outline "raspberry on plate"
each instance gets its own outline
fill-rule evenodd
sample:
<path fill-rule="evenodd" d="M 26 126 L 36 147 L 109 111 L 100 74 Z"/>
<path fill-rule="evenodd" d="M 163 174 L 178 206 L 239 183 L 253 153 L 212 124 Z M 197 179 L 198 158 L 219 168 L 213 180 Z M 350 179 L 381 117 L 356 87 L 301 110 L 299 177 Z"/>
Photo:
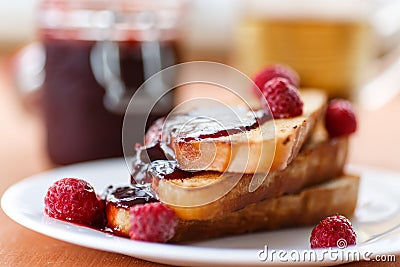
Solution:
<path fill-rule="evenodd" d="M 299 86 L 300 80 L 299 76 L 293 69 L 289 67 L 284 65 L 280 65 L 276 64 L 277 65 L 272 65 L 268 66 L 259 72 L 255 75 L 253 80 L 256 85 L 258 90 L 263 91 L 264 86 L 267 82 L 273 78 L 274 78 L 278 77 L 287 79 L 291 84 L 297 88 Z"/>
<path fill-rule="evenodd" d="M 104 210 L 102 209 L 102 205 L 93 188 L 90 184 L 83 180 L 75 178 L 63 178 L 52 185 L 48 190 L 44 200 L 45 204 L 45 213 L 54 218 L 77 223 L 87 225 L 98 225 L 104 222 Z"/>
<path fill-rule="evenodd" d="M 311 248 L 322 248 L 335 247 L 344 248 L 350 245 L 356 245 L 356 234 L 349 220 L 345 217 L 341 215 L 335 215 L 326 218 L 321 221 L 312 231 L 310 239 Z"/>
<path fill-rule="evenodd" d="M 357 128 L 357 122 L 354 110 L 350 102 L 346 100 L 342 99 L 334 99 L 329 103 L 326 114 L 325 121 L 325 125 L 330 137 L 336 137 L 345 135 L 349 135 L 355 132 Z"/>
<path fill-rule="evenodd" d="M 266 83 L 263 90 L 263 94 L 275 119 L 287 118 L 301 115 L 303 111 L 303 102 L 298 91 L 296 87 L 289 83 L 287 79 L 281 78 L 273 78 Z"/>
<path fill-rule="evenodd" d="M 129 235 L 131 239 L 136 240 L 146 241 L 153 242 L 166 242 L 174 236 L 178 222 L 178 220 L 174 211 L 163 203 L 158 202 L 156 203 L 139 204 L 134 206 L 130 209 L 130 226 Z"/>

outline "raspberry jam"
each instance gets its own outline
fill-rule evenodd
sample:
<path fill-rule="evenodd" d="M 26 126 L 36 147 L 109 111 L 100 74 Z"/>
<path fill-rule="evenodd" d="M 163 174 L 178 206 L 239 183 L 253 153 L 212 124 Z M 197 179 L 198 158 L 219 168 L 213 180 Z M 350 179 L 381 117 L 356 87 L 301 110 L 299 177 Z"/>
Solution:
<path fill-rule="evenodd" d="M 189 142 L 194 140 L 198 140 L 210 138 L 215 138 L 237 134 L 255 129 L 271 118 L 264 109 L 254 110 L 248 107 L 244 107 L 229 108 L 216 106 L 218 107 L 196 109 L 187 113 L 172 115 L 166 120 L 163 131 L 171 136 L 179 142 Z"/>
<path fill-rule="evenodd" d="M 148 170 L 148 171 L 152 176 L 161 179 L 171 180 L 174 179 L 184 179 L 192 177 L 194 174 L 194 172 L 185 171 L 178 168 L 178 164 L 177 164 L 176 160 L 157 160 L 152 162 L 151 163 Z M 195 172 L 198 173 L 200 172 Z"/>
<path fill-rule="evenodd" d="M 118 207 L 129 208 L 137 204 L 142 204 L 154 202 L 158 202 L 155 195 L 150 188 L 146 187 L 141 187 L 137 185 L 131 185 L 127 186 L 114 188 L 116 187 L 110 186 L 105 190 L 102 198 L 108 203 L 112 204 Z"/>
<path fill-rule="evenodd" d="M 164 150 L 160 147 L 160 142 L 156 142 L 149 145 L 137 147 L 136 150 L 135 161 L 133 162 L 131 178 L 131 184 L 140 184 L 151 183 L 152 177 L 148 171 L 149 166 L 152 161 L 159 160 L 167 160 Z"/>

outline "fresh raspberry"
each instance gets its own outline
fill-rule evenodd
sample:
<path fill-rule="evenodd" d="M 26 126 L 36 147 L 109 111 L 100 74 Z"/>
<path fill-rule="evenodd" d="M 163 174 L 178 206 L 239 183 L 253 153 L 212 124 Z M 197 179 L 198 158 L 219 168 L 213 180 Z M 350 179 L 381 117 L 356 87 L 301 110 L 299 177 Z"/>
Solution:
<path fill-rule="evenodd" d="M 330 102 L 327 109 L 325 120 L 325 125 L 330 137 L 336 137 L 344 135 L 349 135 L 355 132 L 357 128 L 357 122 L 354 110 L 350 102 L 342 99 L 335 99 Z"/>
<path fill-rule="evenodd" d="M 298 91 L 293 85 L 289 83 L 287 79 L 281 78 L 273 78 L 264 85 L 263 94 L 275 119 L 286 118 L 298 116 L 302 114 L 303 110 L 303 101 L 302 101 Z"/>
<path fill-rule="evenodd" d="M 174 211 L 163 203 L 158 202 L 156 203 L 139 204 L 134 206 L 130 209 L 130 227 L 129 234 L 131 239 L 144 241 L 155 242 L 166 242 L 174 236 L 178 222 L 178 220 Z"/>
<path fill-rule="evenodd" d="M 161 141 L 162 134 L 162 130 L 165 119 L 164 117 L 157 119 L 148 129 L 145 135 L 144 141 L 144 145 L 148 145 Z"/>
<path fill-rule="evenodd" d="M 75 178 L 63 178 L 52 185 L 48 190 L 44 200 L 45 204 L 45 213 L 54 218 L 86 225 L 97 225 L 102 223 L 104 218 L 104 211 L 101 202 L 98 198 L 93 188 L 90 184 L 83 180 Z"/>
<path fill-rule="evenodd" d="M 345 217 L 341 215 L 334 215 L 336 216 L 331 216 L 324 219 L 313 229 L 310 238 L 311 248 L 320 248 L 335 247 L 344 248 L 350 245 L 356 245 L 356 234 L 349 220 Z"/>
<path fill-rule="evenodd" d="M 263 91 L 264 87 L 265 84 L 270 80 L 277 77 L 286 78 L 289 82 L 290 83 L 298 89 L 300 80 L 299 76 L 294 70 L 287 66 L 281 65 L 271 65 L 265 68 L 255 75 L 253 80 L 257 88 L 254 89 L 258 90 Z"/>

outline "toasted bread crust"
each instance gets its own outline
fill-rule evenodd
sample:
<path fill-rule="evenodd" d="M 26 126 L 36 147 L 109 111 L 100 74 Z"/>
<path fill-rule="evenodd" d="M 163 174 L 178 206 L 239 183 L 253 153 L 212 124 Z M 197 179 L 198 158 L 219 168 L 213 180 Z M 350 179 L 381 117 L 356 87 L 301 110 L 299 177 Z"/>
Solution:
<path fill-rule="evenodd" d="M 253 178 L 253 174 L 244 174 L 233 188 L 229 192 L 218 199 L 210 203 L 198 206 L 193 205 L 200 202 L 200 198 L 209 199 L 210 192 L 216 192 L 222 194 L 218 190 L 219 183 L 224 183 L 224 180 L 232 179 L 230 172 L 223 174 L 212 172 L 202 172 L 191 178 L 180 180 L 163 180 L 153 179 L 153 188 L 158 194 L 161 201 L 170 205 L 175 211 L 178 217 L 187 220 L 207 220 L 217 216 L 221 216 L 242 208 L 249 204 L 257 202 L 264 199 L 276 197 L 288 193 L 295 193 L 300 191 L 305 187 L 321 183 L 329 180 L 341 175 L 347 156 L 348 141 L 347 137 L 344 137 L 322 142 L 308 144 L 286 169 L 269 173 L 255 192 L 249 192 L 249 187 L 252 179 L 263 179 L 266 175 L 258 174 Z"/>
<path fill-rule="evenodd" d="M 177 242 L 195 240 L 267 230 L 278 229 L 289 227 L 309 225 L 315 224 L 323 218 L 337 213 L 349 217 L 353 214 L 357 201 L 359 181 L 359 177 L 347 175 L 336 178 L 328 182 L 315 186 L 306 188 L 297 194 L 290 194 L 278 197 L 271 198 L 248 205 L 242 209 L 231 213 L 208 220 L 186 220 L 180 219 L 176 233 L 171 242 Z M 109 227 L 118 230 L 118 234 L 125 236 L 129 236 L 129 213 L 127 209 L 107 203 L 107 215 Z"/>

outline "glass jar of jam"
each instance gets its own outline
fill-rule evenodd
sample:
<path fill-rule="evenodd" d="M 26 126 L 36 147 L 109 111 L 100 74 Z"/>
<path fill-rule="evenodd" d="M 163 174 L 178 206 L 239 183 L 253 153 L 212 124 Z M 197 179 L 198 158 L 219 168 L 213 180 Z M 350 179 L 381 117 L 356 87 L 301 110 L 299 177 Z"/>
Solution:
<path fill-rule="evenodd" d="M 179 31 L 177 26 L 180 22 L 182 2 L 175 0 L 117 0 L 113 1 L 101 0 L 44 0 L 41 4 L 39 14 L 39 32 L 45 53 L 45 77 L 43 87 L 44 105 L 48 152 L 53 162 L 57 164 L 66 164 L 122 155 L 121 132 L 124 113 L 130 98 L 143 82 L 155 73 L 178 62 L 178 39 Z M 172 108 L 173 99 L 169 98 L 163 107 L 153 110 L 148 119 L 148 123 L 165 114 Z M 140 142 L 143 138 L 142 134 L 136 138 Z M 138 118 L 146 114 L 137 114 Z"/>

